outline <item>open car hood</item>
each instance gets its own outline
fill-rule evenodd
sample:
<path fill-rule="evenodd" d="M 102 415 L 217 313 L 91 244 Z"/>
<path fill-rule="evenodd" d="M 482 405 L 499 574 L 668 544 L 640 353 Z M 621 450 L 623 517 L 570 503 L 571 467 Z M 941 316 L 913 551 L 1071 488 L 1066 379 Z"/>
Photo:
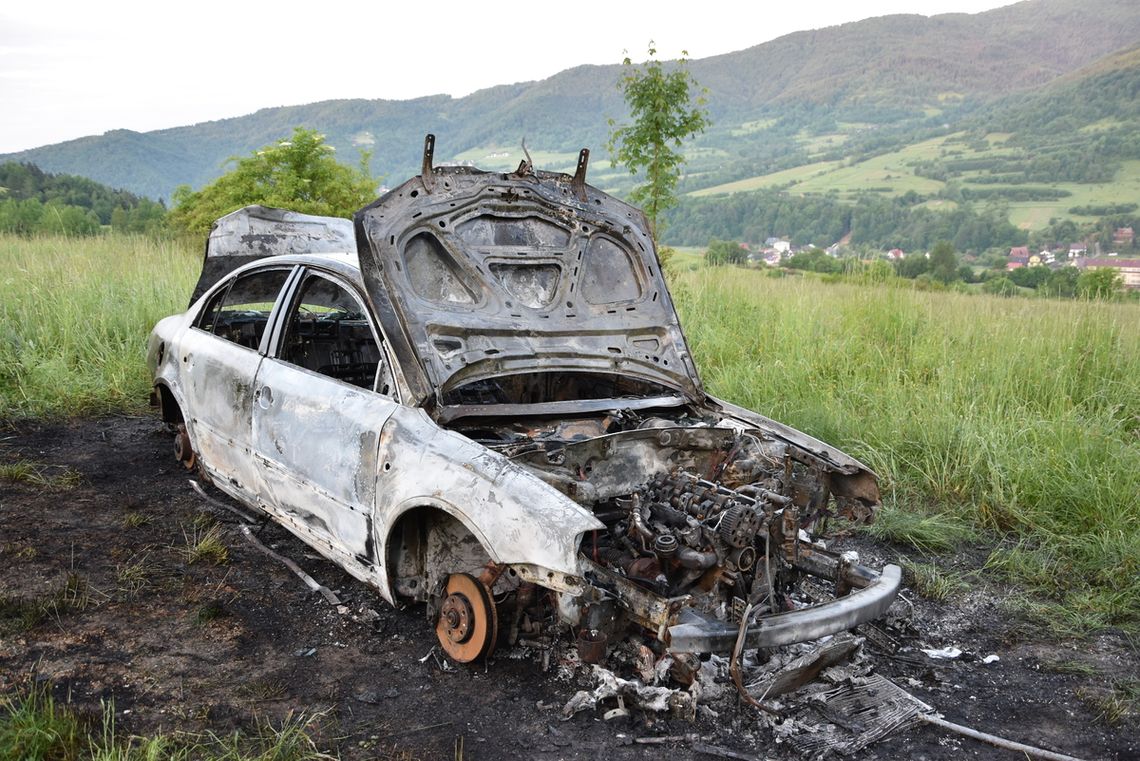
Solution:
<path fill-rule="evenodd" d="M 225 215 L 214 222 L 208 237 L 202 271 L 190 300 L 191 306 L 204 293 L 236 268 L 253 261 L 273 256 L 297 254 L 351 252 L 355 247 L 352 221 L 342 218 L 309 215 L 287 210 L 257 205 L 250 205 Z"/>
<path fill-rule="evenodd" d="M 463 167 L 430 167 L 430 137 L 422 174 L 407 181 L 355 215 L 357 245 L 364 281 L 387 333 L 414 356 L 400 358 L 405 365 L 411 359 L 424 371 L 413 404 L 480 380 L 520 373 L 578 371 L 610 374 L 652 382 L 695 400 L 704 396 L 660 268 L 644 213 L 584 182 L 586 151 L 574 176 L 532 170 L 526 163 L 512 174 L 485 172 Z"/>

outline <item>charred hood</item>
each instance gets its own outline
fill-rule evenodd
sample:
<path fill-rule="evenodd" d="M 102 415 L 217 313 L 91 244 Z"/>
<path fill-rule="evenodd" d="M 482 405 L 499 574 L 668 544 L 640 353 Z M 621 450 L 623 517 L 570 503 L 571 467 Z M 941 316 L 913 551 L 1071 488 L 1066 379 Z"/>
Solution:
<path fill-rule="evenodd" d="M 430 145 L 423 173 L 391 191 L 355 215 L 358 250 L 364 281 L 389 336 L 396 336 L 423 372 L 422 387 L 414 389 L 418 402 L 490 378 L 529 373 L 580 372 L 612 375 L 649 382 L 695 400 L 703 395 L 642 211 L 584 183 L 585 151 L 576 176 L 534 171 L 526 164 L 511 174 L 478 171 L 463 167 L 430 167 Z"/>
<path fill-rule="evenodd" d="M 225 215 L 213 223 L 207 242 L 202 271 L 190 300 L 191 305 L 211 287 L 241 265 L 269 257 L 296 254 L 351 252 L 354 248 L 352 221 L 344 218 L 309 215 L 287 210 L 257 205 L 250 205 Z"/>

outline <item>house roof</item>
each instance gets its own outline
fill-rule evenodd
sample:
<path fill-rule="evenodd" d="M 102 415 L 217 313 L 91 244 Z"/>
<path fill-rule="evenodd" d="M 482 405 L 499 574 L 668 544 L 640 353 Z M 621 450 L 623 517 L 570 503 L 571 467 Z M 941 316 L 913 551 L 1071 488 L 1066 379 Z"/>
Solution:
<path fill-rule="evenodd" d="M 1087 258 L 1080 260 L 1078 267 L 1108 267 L 1120 269 L 1130 269 L 1135 268 L 1140 269 L 1140 259 L 1127 259 L 1115 257 L 1109 258 L 1100 257 L 1102 258 Z"/>

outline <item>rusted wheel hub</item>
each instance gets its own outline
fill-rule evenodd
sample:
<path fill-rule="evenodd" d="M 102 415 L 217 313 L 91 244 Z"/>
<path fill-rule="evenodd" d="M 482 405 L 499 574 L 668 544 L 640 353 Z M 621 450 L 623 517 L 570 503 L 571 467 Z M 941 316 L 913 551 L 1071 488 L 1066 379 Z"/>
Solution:
<path fill-rule="evenodd" d="M 436 627 L 436 631 L 441 647 L 454 661 L 468 663 L 488 655 L 493 651 L 498 634 L 496 609 L 489 590 L 477 579 L 467 574 L 453 574 L 448 579 Z"/>
<path fill-rule="evenodd" d="M 188 470 L 193 469 L 196 463 L 196 456 L 193 450 L 191 443 L 185 424 L 181 423 L 177 426 L 176 436 L 174 440 L 175 456 L 184 466 Z"/>

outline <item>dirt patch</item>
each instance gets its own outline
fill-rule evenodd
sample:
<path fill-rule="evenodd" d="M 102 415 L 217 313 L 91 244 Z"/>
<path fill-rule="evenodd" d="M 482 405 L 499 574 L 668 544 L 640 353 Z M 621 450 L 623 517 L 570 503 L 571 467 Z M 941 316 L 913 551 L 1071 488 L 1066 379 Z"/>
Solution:
<path fill-rule="evenodd" d="M 753 708 L 740 704 L 731 691 L 692 721 L 633 710 L 632 717 L 606 722 L 603 705 L 562 721 L 562 707 L 577 691 L 595 686 L 590 670 L 556 653 L 547 673 L 537 651 L 502 649 L 486 667 L 455 667 L 433 654 L 434 636 L 419 607 L 397 610 L 272 523 L 256 530 L 260 541 L 291 558 L 341 599 L 336 608 L 243 538 L 235 515 L 209 507 L 189 486 L 190 475 L 173 461 L 170 434 L 154 419 L 115 417 L 62 424 L 15 424 L 0 432 L 0 464 L 35 463 L 42 479 L 0 482 L 0 565 L 3 583 L 0 611 L 0 694 L 39 678 L 85 713 L 97 715 L 102 701 L 112 701 L 123 734 L 178 730 L 226 731 L 299 713 L 324 715 L 319 743 L 347 759 L 386 758 L 398 749 L 419 758 L 454 758 L 460 741 L 465 759 L 538 758 L 642 758 L 651 753 L 677 758 L 707 758 L 701 742 L 756 758 L 801 758 L 758 722 Z M 1140 757 L 1140 732 L 1134 719 L 1111 726 L 1103 715 L 1109 682 L 1140 674 L 1140 659 L 1125 635 L 1110 632 L 1081 643 L 1055 642 L 1003 612 L 1000 591 L 986 585 L 973 587 L 946 604 L 928 603 L 907 592 L 916 607 L 900 652 L 890 655 L 869 646 L 876 672 L 890 677 L 956 723 L 1081 757 L 1126 759 Z M 874 745 L 863 757 L 940 759 L 1017 757 L 931 727 L 918 727 Z M 897 559 L 897 551 L 861 537 L 843 540 L 872 566 Z M 966 653 L 954 660 L 933 660 L 920 650 L 954 645 Z M 192 552 L 214 525 L 224 551 Z M 637 743 L 652 736 L 685 738 L 662 744 Z"/>

